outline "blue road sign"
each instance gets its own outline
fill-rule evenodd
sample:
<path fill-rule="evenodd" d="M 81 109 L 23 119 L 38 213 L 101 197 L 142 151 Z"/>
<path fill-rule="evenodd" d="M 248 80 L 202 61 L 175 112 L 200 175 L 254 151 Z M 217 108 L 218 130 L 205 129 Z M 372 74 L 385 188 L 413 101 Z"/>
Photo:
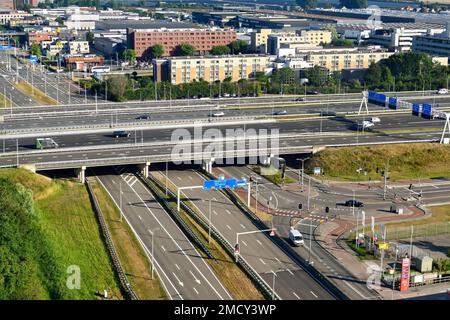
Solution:
<path fill-rule="evenodd" d="M 210 180 L 204 181 L 203 185 L 203 189 L 210 190 L 210 189 L 214 189 L 233 188 L 243 188 L 247 187 L 248 183 L 247 180 L 228 179 L 224 179 L 224 178 L 220 176 L 218 180 Z"/>
<path fill-rule="evenodd" d="M 420 112 L 420 104 L 414 103 L 412 105 L 412 114 L 418 116 Z"/>
<path fill-rule="evenodd" d="M 428 104 L 423 104 L 422 107 L 422 117 L 425 118 L 431 119 L 432 117 L 432 106 Z"/>
<path fill-rule="evenodd" d="M 397 98 L 389 97 L 388 104 L 390 109 L 396 109 L 397 107 Z"/>

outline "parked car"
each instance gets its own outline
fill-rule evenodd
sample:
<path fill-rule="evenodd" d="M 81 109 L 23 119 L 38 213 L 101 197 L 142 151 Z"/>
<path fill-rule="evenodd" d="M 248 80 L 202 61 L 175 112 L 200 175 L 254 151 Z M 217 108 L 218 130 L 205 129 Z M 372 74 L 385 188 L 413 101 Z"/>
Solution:
<path fill-rule="evenodd" d="M 363 121 L 362 126 L 364 128 L 369 128 L 374 126 L 374 123 L 370 121 Z"/>
<path fill-rule="evenodd" d="M 147 120 L 151 118 L 149 114 L 144 114 L 139 116 L 135 119 L 140 120 Z"/>
<path fill-rule="evenodd" d="M 362 202 L 355 200 L 347 200 L 344 205 L 350 207 L 364 207 L 364 204 Z"/>
<path fill-rule="evenodd" d="M 124 130 L 118 130 L 113 132 L 113 136 L 116 138 L 124 137 L 126 138 L 130 137 L 130 133 L 128 131 Z"/>

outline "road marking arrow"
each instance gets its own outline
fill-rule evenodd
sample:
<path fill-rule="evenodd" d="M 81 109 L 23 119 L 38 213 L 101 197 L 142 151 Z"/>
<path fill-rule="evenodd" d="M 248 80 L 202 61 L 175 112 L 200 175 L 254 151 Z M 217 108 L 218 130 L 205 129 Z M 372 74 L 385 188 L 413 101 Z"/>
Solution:
<path fill-rule="evenodd" d="M 176 279 L 178 281 L 179 285 L 183 287 L 184 286 L 183 281 L 182 283 L 173 271 L 172 273 Z"/>
<path fill-rule="evenodd" d="M 201 284 L 201 281 L 195 277 L 195 276 L 191 271 L 190 269 L 189 272 L 193 277 L 198 284 Z"/>

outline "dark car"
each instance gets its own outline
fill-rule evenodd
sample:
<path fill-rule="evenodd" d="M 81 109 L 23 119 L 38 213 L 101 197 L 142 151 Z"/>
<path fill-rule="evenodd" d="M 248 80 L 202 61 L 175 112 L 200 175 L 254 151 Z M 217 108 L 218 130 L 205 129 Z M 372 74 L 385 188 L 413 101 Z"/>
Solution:
<path fill-rule="evenodd" d="M 151 118 L 149 114 L 144 114 L 139 116 L 135 119 L 140 120 L 147 120 Z"/>
<path fill-rule="evenodd" d="M 287 111 L 285 110 L 279 110 L 274 112 L 273 111 L 273 115 L 286 115 L 287 113 Z"/>
<path fill-rule="evenodd" d="M 299 102 L 304 101 L 304 98 L 302 97 L 298 97 L 300 98 L 295 99 L 295 101 Z"/>
<path fill-rule="evenodd" d="M 362 202 L 355 200 L 348 200 L 345 202 L 345 206 L 351 207 L 355 206 L 353 207 L 364 207 L 364 204 Z"/>
<path fill-rule="evenodd" d="M 307 94 L 310 95 L 316 95 L 320 94 L 320 92 L 316 90 L 311 90 L 313 91 L 307 91 Z"/>
<path fill-rule="evenodd" d="M 123 137 L 127 138 L 130 137 L 130 133 L 128 131 L 124 130 L 113 131 L 113 136 L 116 138 Z"/>
<path fill-rule="evenodd" d="M 321 116 L 336 116 L 336 112 L 332 111 L 321 111 Z"/>

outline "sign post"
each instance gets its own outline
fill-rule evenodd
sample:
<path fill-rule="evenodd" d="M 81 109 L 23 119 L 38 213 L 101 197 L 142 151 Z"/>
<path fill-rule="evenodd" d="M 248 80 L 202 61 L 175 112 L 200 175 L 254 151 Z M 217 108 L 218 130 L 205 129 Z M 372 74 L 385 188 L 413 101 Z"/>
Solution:
<path fill-rule="evenodd" d="M 402 259 L 402 270 L 401 274 L 400 291 L 403 292 L 408 290 L 409 286 L 409 275 L 410 259 L 407 257 L 406 257 Z"/>

